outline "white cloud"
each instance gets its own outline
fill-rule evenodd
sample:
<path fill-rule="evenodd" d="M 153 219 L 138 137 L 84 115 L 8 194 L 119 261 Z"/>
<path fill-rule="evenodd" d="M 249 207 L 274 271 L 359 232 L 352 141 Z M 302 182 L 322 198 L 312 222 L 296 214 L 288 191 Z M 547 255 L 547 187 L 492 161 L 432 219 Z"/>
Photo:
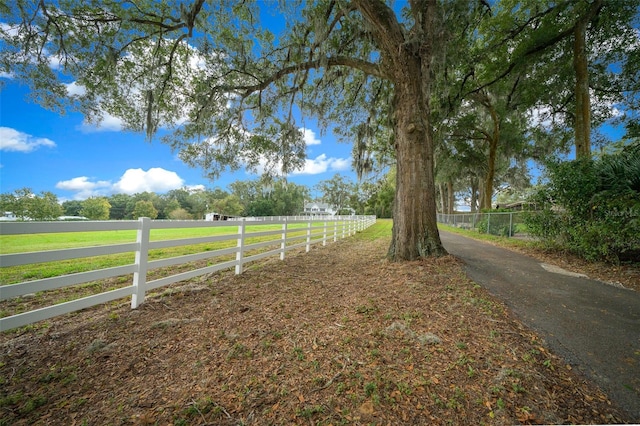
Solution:
<path fill-rule="evenodd" d="M 206 189 L 206 187 L 205 186 L 201 184 L 196 184 L 198 185 L 186 185 L 186 187 L 185 187 L 187 191 L 192 192 L 205 191 Z"/>
<path fill-rule="evenodd" d="M 303 133 L 303 138 L 305 142 L 306 146 L 316 145 L 320 145 L 321 144 L 321 140 L 317 138 L 314 131 L 309 129 L 303 128 L 298 129 Z"/>
<path fill-rule="evenodd" d="M 5 22 L 0 22 L 0 34 L 4 36 L 6 33 L 6 37 L 14 37 L 18 35 L 19 35 L 19 30 L 18 26 L 12 26 L 9 24 Z"/>
<path fill-rule="evenodd" d="M 351 163 L 351 159 L 337 158 L 327 158 L 326 154 L 322 154 L 313 159 L 306 158 L 303 169 L 292 173 L 294 175 L 313 175 L 323 173 L 329 171 L 341 171 L 348 170 Z"/>
<path fill-rule="evenodd" d="M 330 159 L 331 163 L 331 170 L 334 171 L 346 171 L 350 169 L 352 164 L 352 159 L 350 158 L 332 158 Z"/>
<path fill-rule="evenodd" d="M 177 173 L 160 168 L 151 168 L 147 171 L 139 169 L 127 169 L 116 183 L 109 181 L 100 180 L 96 181 L 88 177 L 84 176 L 77 177 L 67 180 L 58 182 L 55 188 L 75 192 L 72 199 L 81 200 L 91 197 L 104 196 L 121 193 L 132 195 L 136 193 L 145 192 L 156 192 L 160 193 L 184 187 L 184 180 L 177 175 Z M 191 190 L 197 190 L 204 189 L 204 185 L 194 185 L 187 187 Z"/>
<path fill-rule="evenodd" d="M 160 168 L 152 168 L 146 171 L 139 169 L 128 169 L 114 186 L 115 193 L 133 194 L 146 191 L 151 192 L 163 192 L 174 189 L 180 188 L 184 186 L 184 180 L 177 175 L 177 173 Z"/>
<path fill-rule="evenodd" d="M 61 181 L 56 184 L 56 188 L 68 190 L 73 191 L 82 191 L 93 190 L 100 187 L 111 187 L 111 181 L 106 181 L 90 182 L 88 177 L 83 176 L 64 181 Z"/>
<path fill-rule="evenodd" d="M 47 138 L 39 138 L 23 132 L 21 132 L 12 128 L 4 127 L 0 127 L 0 151 L 11 151 L 27 153 L 35 150 L 41 147 L 46 147 L 51 148 L 56 147 L 56 143 Z"/>
<path fill-rule="evenodd" d="M 56 184 L 56 188 L 69 191 L 76 193 L 73 198 L 79 200 L 85 199 L 91 197 L 108 195 L 112 186 L 111 181 L 103 181 L 91 182 L 88 177 L 83 176 L 64 181 L 61 181 Z"/>
<path fill-rule="evenodd" d="M 109 131 L 119 131 L 123 130 L 124 126 L 123 120 L 110 114 L 103 111 L 102 113 L 103 115 L 99 123 L 93 123 L 86 120 L 83 121 L 82 124 L 76 127 L 79 130 L 84 133 L 93 133 Z"/>
<path fill-rule="evenodd" d="M 93 133 L 111 131 L 122 131 L 125 125 L 121 119 L 110 114 L 103 110 L 101 110 L 102 116 L 99 123 L 90 122 L 85 119 L 82 124 L 76 127 L 76 129 L 84 133 Z M 73 97 L 86 95 L 86 88 L 74 81 L 70 83 L 65 83 L 68 95 Z"/>
<path fill-rule="evenodd" d="M 86 93 L 86 89 L 84 86 L 77 84 L 75 81 L 70 83 L 65 84 L 67 91 L 68 95 L 71 96 L 81 96 L 85 94 Z"/>

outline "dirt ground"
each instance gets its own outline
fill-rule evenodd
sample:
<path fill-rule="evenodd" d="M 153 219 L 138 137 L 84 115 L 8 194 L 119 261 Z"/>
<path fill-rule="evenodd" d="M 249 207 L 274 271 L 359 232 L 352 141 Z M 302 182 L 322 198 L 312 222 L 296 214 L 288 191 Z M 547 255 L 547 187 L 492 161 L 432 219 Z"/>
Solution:
<path fill-rule="evenodd" d="M 52 319 L 47 325 L 0 334 L 0 424 L 25 425 L 150 425 L 393 424 L 497 424 L 622 423 L 632 421 L 617 409 L 599 389 L 585 380 L 541 344 L 537 336 L 514 319 L 500 302 L 465 277 L 460 264 L 453 256 L 405 263 L 390 263 L 384 259 L 389 240 L 353 237 L 324 247 L 315 246 L 310 253 L 290 255 L 284 262 L 274 259 L 248 269 L 242 276 L 224 272 L 173 285 L 148 299 L 138 310 L 130 310 L 128 300 Z"/>

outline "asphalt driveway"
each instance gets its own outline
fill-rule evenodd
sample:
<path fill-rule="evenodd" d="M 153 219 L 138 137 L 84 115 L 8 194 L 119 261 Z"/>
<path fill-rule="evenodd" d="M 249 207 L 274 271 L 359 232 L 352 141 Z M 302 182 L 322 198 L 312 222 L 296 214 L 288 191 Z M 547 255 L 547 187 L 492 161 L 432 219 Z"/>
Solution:
<path fill-rule="evenodd" d="M 469 277 L 506 303 L 522 322 L 539 333 L 554 352 L 564 358 L 567 363 L 578 369 L 600 386 L 617 403 L 632 416 L 635 421 L 640 423 L 640 293 L 610 285 L 575 274 L 571 274 L 527 256 L 483 242 L 441 231 L 441 238 L 446 249 L 452 254 L 463 260 Z"/>

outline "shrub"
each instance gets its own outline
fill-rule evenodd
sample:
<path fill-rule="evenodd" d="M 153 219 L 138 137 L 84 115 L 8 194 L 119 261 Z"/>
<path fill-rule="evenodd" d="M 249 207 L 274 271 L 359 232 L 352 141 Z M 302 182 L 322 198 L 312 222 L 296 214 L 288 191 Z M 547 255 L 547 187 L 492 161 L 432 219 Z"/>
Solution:
<path fill-rule="evenodd" d="M 596 160 L 584 159 L 567 162 L 552 162 L 547 165 L 548 183 L 540 191 L 533 195 L 530 201 L 542 206 L 541 210 L 527 214 L 525 220 L 531 234 L 537 236 L 550 245 L 559 245 L 589 260 L 603 259 L 616 262 L 623 260 L 640 261 L 640 142 L 628 146 L 618 154 L 604 156 Z"/>

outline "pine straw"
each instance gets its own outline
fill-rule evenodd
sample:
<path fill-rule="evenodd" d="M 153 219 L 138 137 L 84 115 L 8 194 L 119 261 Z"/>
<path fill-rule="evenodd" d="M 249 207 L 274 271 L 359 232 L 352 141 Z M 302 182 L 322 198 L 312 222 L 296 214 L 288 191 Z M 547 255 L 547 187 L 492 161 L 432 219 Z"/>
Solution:
<path fill-rule="evenodd" d="M 514 319 L 500 302 L 466 278 L 458 261 L 453 256 L 406 263 L 388 263 L 384 258 L 389 239 L 370 241 L 351 239 L 257 266 L 238 276 L 227 272 L 176 285 L 147 300 L 139 309 L 131 311 L 126 302 L 53 319 L 47 329 L 2 334 L 0 424 L 123 424 L 226 425 L 249 424 L 430 424 L 608 423 L 629 421 L 601 392 L 546 349 L 537 336 Z"/>

